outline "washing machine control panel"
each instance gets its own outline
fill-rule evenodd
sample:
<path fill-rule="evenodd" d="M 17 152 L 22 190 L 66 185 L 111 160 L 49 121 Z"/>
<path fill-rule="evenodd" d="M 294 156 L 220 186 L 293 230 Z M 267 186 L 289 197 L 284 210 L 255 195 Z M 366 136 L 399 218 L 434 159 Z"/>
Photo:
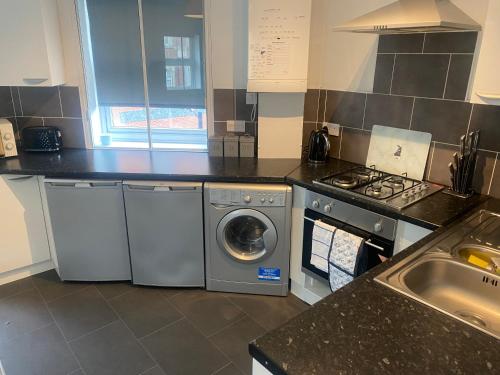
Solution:
<path fill-rule="evenodd" d="M 223 189 L 212 189 L 210 192 L 210 203 L 214 204 L 229 205 L 237 205 L 253 207 L 259 207 L 268 206 L 277 207 L 285 205 L 285 201 L 286 193 L 278 191 L 268 191 L 244 190 L 235 189 L 231 190 Z"/>

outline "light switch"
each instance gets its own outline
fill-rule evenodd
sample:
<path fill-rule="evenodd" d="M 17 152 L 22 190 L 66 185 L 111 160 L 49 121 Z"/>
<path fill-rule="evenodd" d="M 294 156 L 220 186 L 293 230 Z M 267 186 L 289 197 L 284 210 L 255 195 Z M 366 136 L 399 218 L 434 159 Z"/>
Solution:
<path fill-rule="evenodd" d="M 226 124 L 226 128 L 228 132 L 235 132 L 235 120 L 227 120 Z"/>

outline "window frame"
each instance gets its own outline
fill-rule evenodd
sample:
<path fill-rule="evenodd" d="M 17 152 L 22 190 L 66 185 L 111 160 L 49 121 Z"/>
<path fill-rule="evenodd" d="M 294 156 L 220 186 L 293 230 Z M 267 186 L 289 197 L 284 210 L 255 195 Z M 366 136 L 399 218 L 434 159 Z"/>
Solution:
<path fill-rule="evenodd" d="M 202 43 L 203 57 L 199 60 L 204 62 L 204 81 L 201 85 L 205 92 L 205 112 L 207 127 L 203 132 L 206 139 L 206 148 L 202 149 L 194 148 L 157 148 L 153 146 L 153 132 L 160 137 L 181 131 L 177 129 L 152 129 L 149 117 L 149 101 L 147 97 L 147 82 L 145 86 L 145 107 L 148 111 L 147 119 L 148 123 L 148 147 L 128 147 L 103 145 L 95 142 L 96 135 L 92 126 L 92 120 L 101 117 L 97 96 L 90 38 L 86 0 L 73 0 L 75 5 L 75 12 L 77 21 L 82 63 L 81 80 L 84 84 L 82 90 L 82 114 L 84 126 L 86 149 L 140 150 L 171 152 L 197 152 L 208 153 L 208 138 L 213 134 L 214 122 L 214 115 L 212 71 L 212 49 L 210 21 L 211 17 L 209 12 L 211 0 L 201 0 L 203 4 L 203 37 L 197 42 Z M 110 124 L 107 120 L 104 125 L 109 134 L 124 135 L 123 133 L 128 133 L 133 136 L 144 131 L 137 129 L 128 129 L 123 131 L 116 129 L 110 129 Z M 139 14 L 141 26 L 140 30 L 141 36 L 141 48 L 144 58 L 144 39 L 142 23 L 142 0 L 137 0 L 140 10 Z M 201 129 L 183 129 L 182 132 L 190 132 L 194 133 L 201 132 Z M 144 73 L 147 62 L 143 59 L 142 64 Z M 144 74 L 144 79 L 147 79 L 147 74 Z"/>

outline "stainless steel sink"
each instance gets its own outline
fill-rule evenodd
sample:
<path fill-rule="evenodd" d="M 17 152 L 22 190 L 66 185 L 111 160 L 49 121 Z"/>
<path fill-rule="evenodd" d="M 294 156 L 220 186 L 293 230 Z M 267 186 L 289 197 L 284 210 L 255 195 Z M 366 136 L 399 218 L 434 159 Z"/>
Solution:
<path fill-rule="evenodd" d="M 411 255 L 376 277 L 375 280 L 403 294 L 451 316 L 495 337 L 500 340 L 500 275 L 495 270 L 482 268 L 467 262 L 467 258 L 464 254 L 479 252 L 493 256 L 500 256 L 495 243 L 489 247 L 484 245 L 484 239 L 479 243 L 474 242 L 474 238 L 477 234 L 477 227 L 473 222 L 479 218 L 475 217 L 437 238 L 422 249 Z M 461 241 L 457 241 L 457 233 L 464 234 Z M 480 216 L 478 226 L 482 225 L 484 221 Z M 468 226 L 469 231 L 463 229 Z"/>

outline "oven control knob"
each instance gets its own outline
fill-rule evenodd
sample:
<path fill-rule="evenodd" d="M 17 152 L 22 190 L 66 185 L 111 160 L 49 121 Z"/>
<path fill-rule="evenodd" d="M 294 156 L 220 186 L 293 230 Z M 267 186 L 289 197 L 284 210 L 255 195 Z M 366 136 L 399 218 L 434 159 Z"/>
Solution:
<path fill-rule="evenodd" d="M 378 222 L 374 224 L 374 231 L 377 232 L 381 232 L 383 228 L 382 223 L 380 222 Z"/>
<path fill-rule="evenodd" d="M 312 203 L 312 207 L 316 209 L 319 208 L 320 204 L 318 200 L 314 200 Z"/>
<path fill-rule="evenodd" d="M 429 189 L 429 185 L 427 183 L 423 183 L 425 184 L 422 184 L 421 189 L 423 191 L 427 191 Z"/>
<path fill-rule="evenodd" d="M 407 201 L 409 200 L 409 196 L 408 192 L 404 192 L 406 193 L 403 193 L 402 197 L 403 201 Z"/>
<path fill-rule="evenodd" d="M 330 204 L 328 204 L 324 206 L 324 212 L 326 213 L 330 213 L 332 209 L 332 205 Z"/>
<path fill-rule="evenodd" d="M 243 199 L 245 203 L 250 203 L 251 201 L 251 197 L 249 195 L 245 195 Z"/>

